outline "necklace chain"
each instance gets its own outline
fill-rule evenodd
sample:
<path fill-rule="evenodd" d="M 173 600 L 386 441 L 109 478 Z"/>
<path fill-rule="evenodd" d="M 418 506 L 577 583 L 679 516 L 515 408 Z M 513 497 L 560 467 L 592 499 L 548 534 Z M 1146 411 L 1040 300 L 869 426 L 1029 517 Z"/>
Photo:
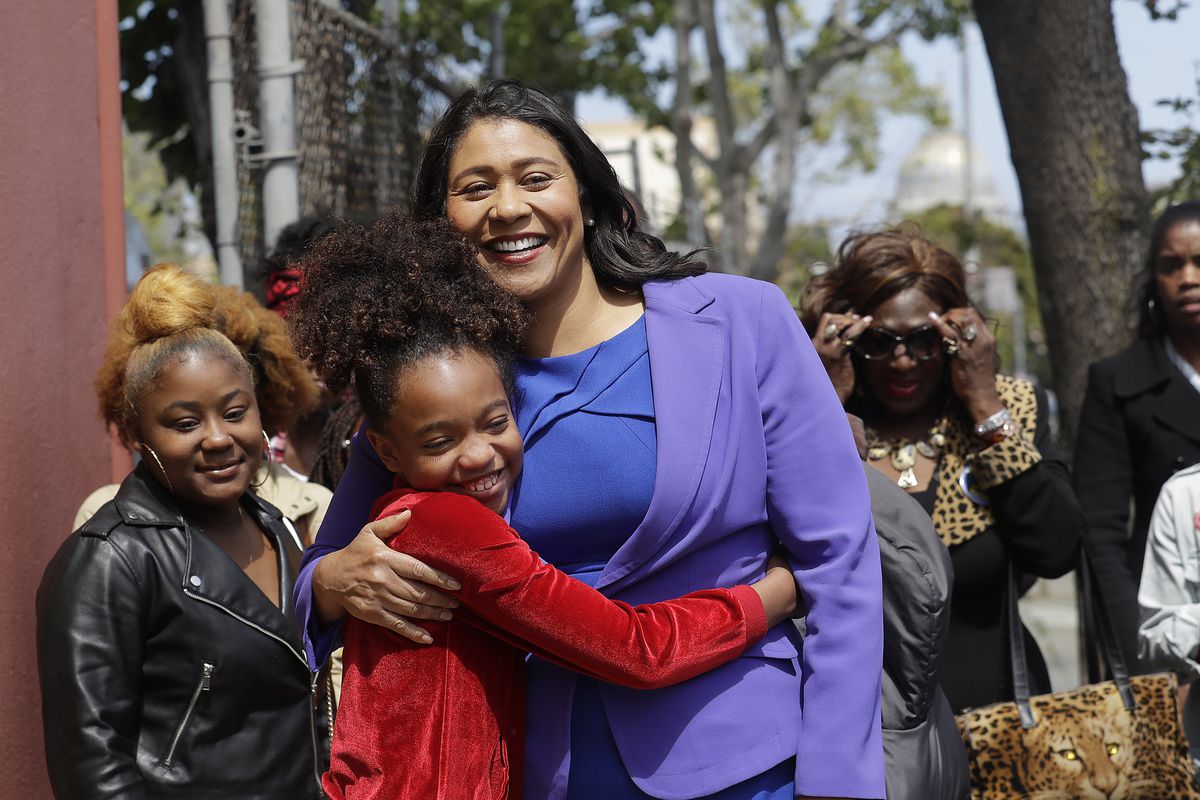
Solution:
<path fill-rule="evenodd" d="M 896 484 L 903 489 L 911 489 L 919 483 L 915 473 L 916 458 L 918 454 L 933 460 L 937 459 L 946 443 L 946 419 L 943 415 L 922 437 L 915 438 L 903 437 L 882 438 L 868 428 L 868 460 L 877 461 L 890 456 L 890 464 L 900 474 Z"/>

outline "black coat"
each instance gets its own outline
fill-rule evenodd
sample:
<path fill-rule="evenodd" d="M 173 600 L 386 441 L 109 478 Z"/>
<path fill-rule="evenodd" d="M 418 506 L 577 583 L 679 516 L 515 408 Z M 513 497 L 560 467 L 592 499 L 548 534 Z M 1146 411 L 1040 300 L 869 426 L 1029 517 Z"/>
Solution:
<path fill-rule="evenodd" d="M 994 522 L 984 532 L 949 548 L 955 579 L 951 602 L 950 632 L 941 664 L 940 683 L 955 712 L 1014 698 L 1004 611 L 1008 559 L 1023 576 L 1054 578 L 1068 573 L 1077 563 L 1083 516 L 1071 487 L 1069 472 L 1055 445 L 1048 421 L 1044 395 L 1036 390 L 1037 410 L 1032 442 L 1042 459 L 1029 469 L 985 491 Z M 1025 630 L 1025 643 L 1030 669 L 1030 678 L 1035 693 L 1050 691 L 1049 675 L 1040 649 L 1030 633 Z"/>
<path fill-rule="evenodd" d="M 1128 664 L 1136 663 L 1136 642 L 1139 619 L 1137 597 L 1150 517 L 1161 486 L 1174 472 L 1200 461 L 1200 395 L 1170 362 L 1160 340 L 1140 339 L 1119 354 L 1091 365 L 1087 393 L 1081 415 L 1075 455 L 1074 483 L 1087 523 L 1085 544 L 1113 620 Z"/>
<path fill-rule="evenodd" d="M 282 608 L 276 608 L 215 542 L 186 523 L 169 496 L 141 465 L 122 484 L 119 493 L 65 542 L 46 570 L 37 595 L 37 644 L 47 763 L 57 798 L 221 798 L 289 800 L 320 797 L 317 753 L 328 753 L 312 711 L 316 685 L 289 614 L 299 548 L 278 511 L 249 493 L 241 501 L 266 534 L 276 553 Z"/>

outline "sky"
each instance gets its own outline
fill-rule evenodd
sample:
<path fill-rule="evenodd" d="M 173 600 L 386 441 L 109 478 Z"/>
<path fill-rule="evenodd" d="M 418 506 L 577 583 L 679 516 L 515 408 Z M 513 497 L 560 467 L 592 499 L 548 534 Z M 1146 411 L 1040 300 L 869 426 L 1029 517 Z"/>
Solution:
<path fill-rule="evenodd" d="M 1195 96 L 1200 59 L 1200 2 L 1194 2 L 1173 21 L 1152 21 L 1140 0 L 1113 0 L 1114 20 L 1120 54 L 1142 129 L 1179 126 L 1180 118 L 1168 109 L 1155 106 L 1161 98 Z M 836 240 L 852 226 L 886 222 L 886 207 L 894 193 L 902 160 L 928 130 L 927 123 L 909 118 L 892 118 L 882 127 L 880 168 L 875 172 L 832 183 L 816 183 L 798 188 L 799 201 L 794 212 L 796 222 L 825 222 Z M 989 168 L 998 192 L 1017 217 L 1020 209 L 1019 192 L 989 65 L 979 29 L 972 24 L 967 32 L 971 135 L 976 151 Z M 963 128 L 962 66 L 959 41 L 945 39 L 929 44 L 914 35 L 902 40 L 902 48 L 924 83 L 942 87 L 955 128 Z M 617 119 L 630 116 L 624 104 L 595 93 L 582 98 L 577 110 L 584 119 Z M 1151 160 L 1143 163 L 1143 175 L 1151 187 L 1168 182 L 1179 171 L 1176 163 Z"/>

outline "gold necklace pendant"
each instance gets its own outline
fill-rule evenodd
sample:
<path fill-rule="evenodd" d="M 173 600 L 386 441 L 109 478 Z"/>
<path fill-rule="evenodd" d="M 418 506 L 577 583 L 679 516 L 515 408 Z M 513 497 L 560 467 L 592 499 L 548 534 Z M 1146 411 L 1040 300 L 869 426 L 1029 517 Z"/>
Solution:
<path fill-rule="evenodd" d="M 915 466 L 916 460 L 916 446 L 911 443 L 905 443 L 897 447 L 891 461 L 892 466 L 897 470 L 902 472 L 909 471 Z"/>
<path fill-rule="evenodd" d="M 877 461 L 886 457 L 890 452 L 890 447 L 883 445 L 873 445 L 868 448 L 868 458 L 872 461 Z"/>
<path fill-rule="evenodd" d="M 897 481 L 897 486 L 902 489 L 906 490 L 914 487 L 919 484 L 913 468 L 909 467 L 902 471 Z"/>

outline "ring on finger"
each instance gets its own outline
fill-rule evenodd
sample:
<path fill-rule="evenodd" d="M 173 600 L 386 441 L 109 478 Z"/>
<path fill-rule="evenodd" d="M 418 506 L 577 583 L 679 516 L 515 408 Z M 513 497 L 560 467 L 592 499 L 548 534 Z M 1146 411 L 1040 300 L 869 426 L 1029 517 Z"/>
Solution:
<path fill-rule="evenodd" d="M 969 343 L 973 342 L 977 337 L 978 331 L 975 325 L 968 325 L 963 333 L 963 337 L 966 342 Z"/>
<path fill-rule="evenodd" d="M 841 343 L 844 347 L 848 349 L 853 348 L 856 342 L 856 337 L 848 337 L 843 339 Z"/>
<path fill-rule="evenodd" d="M 961 350 L 961 346 L 957 338 L 944 336 L 943 339 L 943 343 L 945 347 L 945 351 L 948 356 L 953 357 L 957 356 Z"/>
<path fill-rule="evenodd" d="M 829 322 L 824 330 L 824 337 L 826 341 L 832 341 L 836 338 L 840 328 L 836 322 Z"/>

